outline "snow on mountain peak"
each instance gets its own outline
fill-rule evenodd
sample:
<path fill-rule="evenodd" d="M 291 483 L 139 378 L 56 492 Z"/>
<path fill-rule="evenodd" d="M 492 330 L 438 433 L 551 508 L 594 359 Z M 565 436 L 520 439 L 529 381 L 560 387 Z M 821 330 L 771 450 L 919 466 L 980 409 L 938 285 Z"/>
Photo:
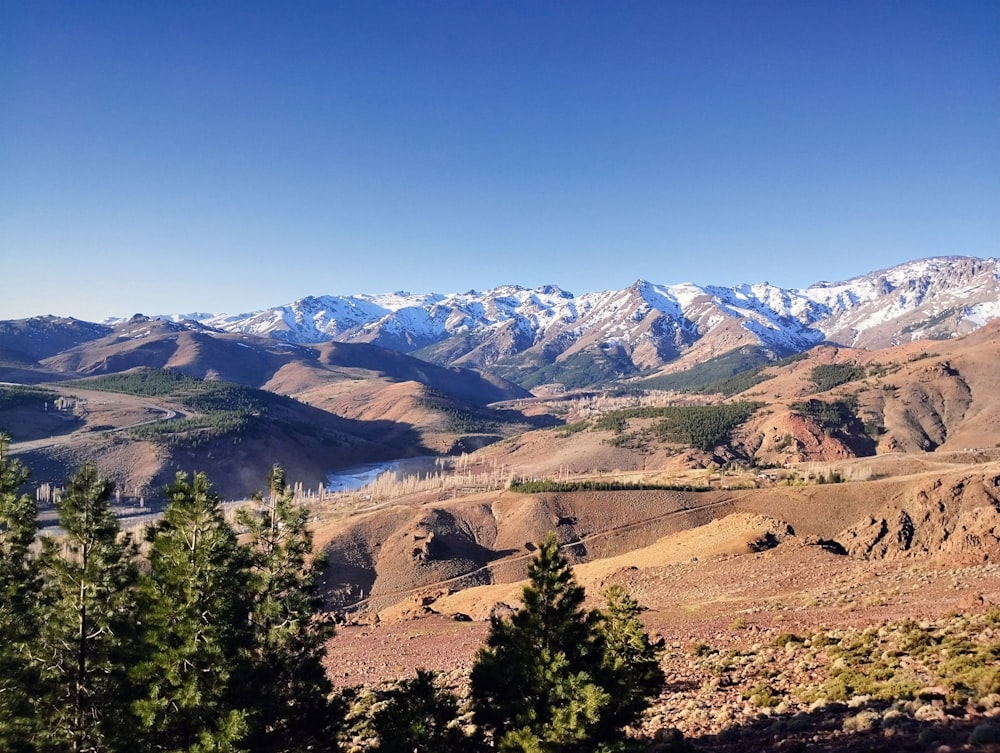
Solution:
<path fill-rule="evenodd" d="M 934 257 L 910 262 L 838 282 L 818 282 L 804 289 L 784 289 L 766 282 L 731 286 L 702 286 L 687 282 L 665 286 L 640 279 L 626 289 L 575 295 L 549 283 L 532 289 L 510 283 L 485 291 L 448 294 L 416 294 L 404 291 L 372 295 L 306 297 L 290 304 L 240 316 L 199 317 L 204 324 L 226 330 L 263 334 L 298 344 L 334 340 L 370 342 L 405 351 L 442 344 L 459 335 L 467 340 L 447 346 L 448 363 L 469 354 L 461 348 L 476 350 L 476 363 L 484 364 L 527 348 L 540 348 L 551 355 L 601 342 L 636 351 L 649 346 L 666 357 L 707 337 L 727 322 L 736 322 L 751 340 L 778 351 L 801 350 L 825 339 L 849 345 L 878 344 L 902 331 L 947 334 L 941 327 L 975 327 L 1000 315 L 1000 264 L 997 260 L 962 257 Z M 504 341 L 484 348 L 493 336 Z M 730 343 L 736 330 L 727 328 Z"/>

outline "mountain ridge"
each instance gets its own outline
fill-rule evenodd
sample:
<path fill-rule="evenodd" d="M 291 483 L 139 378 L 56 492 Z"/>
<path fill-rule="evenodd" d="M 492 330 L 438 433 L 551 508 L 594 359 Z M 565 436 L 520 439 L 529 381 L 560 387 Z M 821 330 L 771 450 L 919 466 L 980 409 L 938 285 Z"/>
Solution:
<path fill-rule="evenodd" d="M 966 333 L 1000 316 L 1000 261 L 959 255 L 916 260 L 838 282 L 821 281 L 802 289 L 784 289 L 765 282 L 727 287 L 689 283 L 663 285 L 640 279 L 627 288 L 574 295 L 553 284 L 532 289 L 514 285 L 450 295 L 396 293 L 379 295 L 309 297 L 241 317 L 217 316 L 199 320 L 208 326 L 298 343 L 326 341 L 366 342 L 417 355 L 434 363 L 482 369 L 519 383 L 531 369 L 565 361 L 578 354 L 615 356 L 621 376 L 653 372 L 703 360 L 746 345 L 760 345 L 777 357 L 803 351 L 822 342 L 852 347 L 884 347 L 915 339 L 936 339 Z"/>
<path fill-rule="evenodd" d="M 664 285 L 639 279 L 627 288 L 575 295 L 553 284 L 530 289 L 516 284 L 454 294 L 396 292 L 381 294 L 307 296 L 290 303 L 240 315 L 160 315 L 153 319 L 193 322 L 216 331 L 267 338 L 290 345 L 313 345 L 326 342 L 368 344 L 411 355 L 440 366 L 470 368 L 529 387 L 552 384 L 566 388 L 583 387 L 625 377 L 657 375 L 685 369 L 741 348 L 756 347 L 776 358 L 803 351 L 823 342 L 846 347 L 879 348 L 919 339 L 941 339 L 967 333 L 1000 316 L 1000 260 L 961 256 L 943 256 L 916 260 L 837 282 L 821 281 L 801 289 L 784 289 L 766 282 L 726 286 L 683 283 Z M 111 322 L 75 326 L 73 345 L 109 333 Z M 12 331 L 21 325 L 5 323 Z"/>

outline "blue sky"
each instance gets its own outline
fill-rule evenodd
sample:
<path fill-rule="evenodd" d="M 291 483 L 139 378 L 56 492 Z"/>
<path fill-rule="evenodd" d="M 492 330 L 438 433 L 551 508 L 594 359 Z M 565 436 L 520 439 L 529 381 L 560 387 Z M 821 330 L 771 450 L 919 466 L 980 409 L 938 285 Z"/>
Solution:
<path fill-rule="evenodd" d="M 312 295 L 408 291 L 449 293 L 513 283 L 531 287 L 551 283 L 577 293 L 625 287 L 640 278 L 659 283 L 733 284 L 766 280 L 787 288 L 840 279 L 930 255 L 1000 256 L 1000 3 L 990 0 L 615 1 L 317 2 L 33 2 L 0 2 L 0 320 L 50 313 L 92 320 L 135 313 L 244 312 Z"/>

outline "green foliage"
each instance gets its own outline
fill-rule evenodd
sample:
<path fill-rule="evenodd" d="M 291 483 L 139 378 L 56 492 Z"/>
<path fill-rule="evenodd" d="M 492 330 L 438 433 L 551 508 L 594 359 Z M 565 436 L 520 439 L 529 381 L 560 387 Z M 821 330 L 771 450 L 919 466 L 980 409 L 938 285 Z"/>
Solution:
<path fill-rule="evenodd" d="M 724 442 L 732 429 L 745 421 L 753 412 L 762 407 L 764 403 L 752 402 L 721 403 L 710 406 L 689 406 L 673 408 L 654 429 L 657 435 L 667 441 L 678 442 L 688 446 L 707 451 Z"/>
<path fill-rule="evenodd" d="M 474 719 L 497 751 L 575 752 L 620 750 L 624 737 L 621 726 L 637 718 L 659 688 L 653 664 L 659 661 L 659 646 L 649 641 L 635 622 L 635 604 L 620 594 L 611 595 L 613 605 L 608 615 L 583 610 L 584 590 L 575 580 L 570 565 L 560 553 L 556 536 L 550 533 L 529 567 L 529 585 L 524 588 L 521 608 L 509 621 L 493 617 L 486 645 L 478 651 L 470 677 Z M 629 658 L 636 659 L 636 668 L 626 663 Z"/>
<path fill-rule="evenodd" d="M 765 682 L 760 682 L 748 691 L 744 693 L 744 698 L 750 701 L 750 703 L 759 708 L 772 708 L 779 705 L 782 700 L 782 695 L 769 684 Z"/>
<path fill-rule="evenodd" d="M 869 455 L 875 453 L 876 444 L 875 440 L 879 433 L 878 428 L 863 423 L 856 413 L 857 407 L 857 397 L 849 396 L 842 400 L 826 401 L 815 399 L 793 403 L 790 407 L 817 423 L 827 436 L 838 436 L 840 440 L 850 443 L 855 453 L 859 455 Z"/>
<path fill-rule="evenodd" d="M 804 358 L 805 354 L 796 354 L 774 362 L 769 352 L 760 345 L 735 349 L 701 363 L 685 371 L 641 380 L 636 385 L 647 390 L 657 389 L 708 394 L 722 394 L 729 396 L 746 390 L 774 376 L 763 372 L 770 367 L 780 367 Z"/>
<path fill-rule="evenodd" d="M 810 377 L 819 392 L 827 391 L 837 386 L 864 378 L 866 372 L 863 367 L 851 364 L 821 364 L 811 368 Z"/>
<path fill-rule="evenodd" d="M 785 433 L 778 442 L 775 443 L 774 447 L 774 451 L 781 451 L 785 449 L 791 445 L 793 441 L 792 435 L 788 433 Z"/>
<path fill-rule="evenodd" d="M 244 686 L 250 690 L 243 705 L 254 710 L 249 719 L 249 730 L 245 743 L 255 753 L 316 749 L 325 745 L 335 731 L 333 721 L 332 688 L 323 666 L 326 640 L 333 635 L 333 624 L 312 619 L 320 600 L 315 588 L 316 564 L 312 559 L 312 538 L 307 526 L 307 510 L 296 503 L 281 468 L 275 465 L 271 471 L 268 500 L 260 499 L 257 507 L 240 509 L 237 520 L 248 534 L 249 566 L 247 585 L 250 597 L 250 648 L 251 676 Z"/>
<path fill-rule="evenodd" d="M 794 403 L 790 407 L 813 420 L 823 428 L 827 428 L 835 430 L 842 429 L 848 429 L 858 420 L 855 414 L 856 406 L 856 401 L 852 399 L 845 400 L 827 401 L 815 399 Z"/>
<path fill-rule="evenodd" d="M 512 479 L 509 487 L 511 491 L 523 493 L 567 492 L 588 491 L 625 491 L 648 490 L 686 491 L 690 492 L 707 491 L 711 488 L 706 486 L 668 484 L 655 484 L 638 482 L 604 481 L 590 479 L 559 481 L 548 479 Z"/>
<path fill-rule="evenodd" d="M 553 363 L 531 369 L 526 372 L 508 373 L 503 375 L 528 390 L 543 384 L 559 383 L 570 389 L 578 389 L 606 383 L 619 378 L 636 374 L 638 370 L 625 352 L 615 348 L 606 348 L 598 352 L 591 351 L 575 353 Z"/>
<path fill-rule="evenodd" d="M 711 384 L 719 382 L 738 374 L 755 370 L 771 362 L 767 350 L 756 346 L 735 349 L 705 361 L 685 371 L 641 380 L 638 385 L 646 389 L 672 390 L 683 392 L 697 392 Z"/>
<path fill-rule="evenodd" d="M 41 407 L 46 402 L 54 400 L 58 397 L 58 393 L 43 388 L 21 385 L 1 385 L 0 390 L 0 410 L 22 407 Z"/>
<path fill-rule="evenodd" d="M 0 750 L 25 753 L 149 751 L 298 753 L 310 750 L 334 751 L 339 711 L 323 666 L 325 643 L 333 627 L 315 619 L 314 562 L 305 511 L 294 503 L 280 468 L 273 468 L 270 498 L 240 516 L 248 541 L 240 545 L 236 533 L 225 521 L 206 476 L 177 474 L 161 519 L 148 530 L 145 556 L 120 530 L 109 505 L 113 487 L 89 464 L 73 477 L 57 505 L 61 535 L 43 537 L 40 554 L 35 554 L 36 504 L 17 492 L 28 476 L 22 465 L 5 457 L 7 439 L 0 434 Z"/>
<path fill-rule="evenodd" d="M 784 648 L 787 644 L 792 643 L 800 644 L 805 642 L 804 638 L 793 633 L 789 632 L 782 632 L 773 639 L 772 645 L 779 648 Z"/>
<path fill-rule="evenodd" d="M 902 368 L 901 364 L 891 362 L 893 363 L 884 364 L 875 362 L 868 365 L 868 376 L 879 378 L 898 372 Z"/>
<path fill-rule="evenodd" d="M 37 530 L 37 507 L 33 499 L 18 492 L 29 476 L 21 462 L 6 457 L 9 438 L 0 433 L 0 750 L 15 752 L 32 750 L 33 731 L 31 706 L 39 684 L 36 668 L 31 662 L 30 645 L 38 631 L 40 616 L 37 596 L 40 585 L 40 575 L 30 552 Z"/>
<path fill-rule="evenodd" d="M 113 484 L 99 477 L 94 465 L 86 465 L 70 480 L 66 492 L 57 503 L 60 525 L 66 534 L 60 540 L 45 536 L 39 561 L 44 579 L 42 590 L 42 617 L 32 651 L 38 662 L 40 690 L 35 711 L 41 723 L 37 738 L 42 749 L 124 751 L 133 748 L 129 704 L 134 692 L 127 671 L 134 659 L 134 628 L 139 618 L 133 591 L 139 575 L 134 559 L 137 551 L 128 536 L 121 534 L 110 506 Z"/>
<path fill-rule="evenodd" d="M 574 434 L 587 430 L 590 426 L 590 422 L 586 420 L 582 420 L 571 424 L 565 424 L 555 428 L 555 435 L 560 438 L 566 438 Z"/>
<path fill-rule="evenodd" d="M 221 438 L 230 438 L 235 443 L 285 425 L 298 433 L 309 432 L 322 438 L 315 426 L 280 418 L 294 400 L 266 391 L 226 382 L 196 379 L 168 369 L 140 369 L 130 372 L 81 380 L 78 384 L 90 388 L 159 398 L 180 404 L 195 414 L 177 420 L 156 422 L 135 427 L 129 432 L 132 437 L 169 446 L 193 448 Z"/>
<path fill-rule="evenodd" d="M 662 442 L 672 442 L 707 451 L 724 442 L 732 429 L 742 423 L 756 410 L 764 406 L 763 402 L 741 402 L 701 406 L 639 407 L 610 411 L 595 422 L 595 429 L 609 431 L 621 434 L 628 429 L 630 420 L 656 418 L 661 420 L 649 431 Z"/>
<path fill-rule="evenodd" d="M 420 401 L 421 405 L 442 415 L 446 419 L 448 432 L 459 434 L 498 434 L 506 427 L 528 425 L 523 415 L 515 411 L 475 408 L 457 404 L 444 394 L 433 390 L 428 390 L 428 396 Z"/>
<path fill-rule="evenodd" d="M 868 420 L 863 423 L 863 427 L 865 434 L 873 440 L 887 432 L 886 428 L 878 422 L 874 420 Z"/>
<path fill-rule="evenodd" d="M 176 395 L 186 390 L 196 390 L 203 381 L 170 369 L 141 368 L 135 370 L 84 379 L 76 383 L 89 389 L 148 397 L 169 396 Z"/>
<path fill-rule="evenodd" d="M 133 707 L 152 750 L 172 751 L 203 750 L 235 750 L 247 727 L 247 712 L 237 704 L 235 691 L 249 676 L 249 661 L 244 648 L 251 643 L 246 616 L 251 610 L 245 587 L 246 552 L 238 546 L 236 536 L 223 519 L 218 500 L 203 473 L 190 480 L 180 472 L 168 492 L 169 501 L 160 521 L 148 530 L 150 572 L 143 585 L 144 627 L 142 638 L 142 659 L 133 670 L 133 677 L 144 691 Z"/>
<path fill-rule="evenodd" d="M 599 617 L 597 631 L 602 640 L 604 649 L 603 666 L 605 677 L 604 687 L 608 689 L 612 700 L 610 709 L 603 721 L 605 737 L 612 738 L 624 727 L 636 725 L 651 699 L 659 695 L 665 683 L 665 676 L 660 664 L 666 648 L 663 639 L 652 641 L 639 620 L 640 606 L 620 585 L 614 584 L 605 591 L 606 607 Z"/>
<path fill-rule="evenodd" d="M 906 335 L 923 331 L 946 322 L 950 318 L 962 311 L 961 307 L 945 308 L 923 321 L 913 323 L 905 326 L 900 331 L 900 335 Z"/>
<path fill-rule="evenodd" d="M 821 485 L 830 484 L 836 484 L 843 483 L 844 479 L 840 472 L 831 469 L 827 474 L 821 472 L 816 475 L 815 479 L 817 484 Z"/>
<path fill-rule="evenodd" d="M 434 673 L 419 669 L 414 677 L 401 681 L 397 686 L 386 692 L 378 710 L 372 714 L 372 727 L 377 743 L 374 749 L 377 753 L 397 753 L 401 751 L 416 753 L 459 753 L 472 750 L 471 742 L 457 722 L 459 716 L 458 701 L 454 694 L 437 686 Z"/>
<path fill-rule="evenodd" d="M 774 374 L 763 374 L 765 367 L 758 367 L 748 371 L 739 373 L 725 379 L 705 385 L 696 391 L 701 394 L 721 394 L 727 397 L 746 391 L 759 384 L 773 378 Z"/>
<path fill-rule="evenodd" d="M 78 383 L 88 388 L 149 397 L 167 398 L 198 414 L 173 421 L 161 421 L 133 428 L 130 432 L 133 437 L 173 446 L 197 447 L 214 438 L 230 435 L 237 440 L 251 433 L 270 408 L 287 399 L 259 390 L 226 382 L 197 379 L 169 369 L 144 368 L 128 372 L 82 380 Z"/>

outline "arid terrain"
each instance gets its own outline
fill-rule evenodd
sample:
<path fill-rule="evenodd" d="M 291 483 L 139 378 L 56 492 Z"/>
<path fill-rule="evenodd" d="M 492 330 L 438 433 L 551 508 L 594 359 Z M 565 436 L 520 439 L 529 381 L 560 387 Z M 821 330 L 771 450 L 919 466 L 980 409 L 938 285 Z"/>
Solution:
<path fill-rule="evenodd" d="M 914 674 L 915 661 L 895 668 L 892 675 L 919 684 L 915 697 L 892 702 L 871 691 L 830 692 L 841 647 L 873 634 L 888 643 L 906 629 L 932 632 L 966 620 L 960 627 L 984 645 L 1000 648 L 1000 535 L 996 508 L 1000 502 L 1000 451 L 980 463 L 965 465 L 961 456 L 887 459 L 879 467 L 888 477 L 875 481 L 712 495 L 711 500 L 678 514 L 635 525 L 650 507 L 637 498 L 657 492 L 565 495 L 544 500 L 544 509 L 576 514 L 577 535 L 549 520 L 573 542 L 564 550 L 580 563 L 574 569 L 596 608 L 606 585 L 621 582 L 641 604 L 646 628 L 665 639 L 668 687 L 648 715 L 642 732 L 649 740 L 669 740 L 673 728 L 702 750 L 828 750 L 832 751 L 990 749 L 966 744 L 978 727 L 977 739 L 988 739 L 989 726 L 1000 714 L 1000 697 L 985 692 L 973 702 L 958 703 L 931 669 Z M 394 575 L 382 608 L 351 614 L 329 645 L 329 672 L 339 686 L 372 685 L 411 675 L 419 668 L 440 670 L 450 683 L 461 689 L 476 651 L 487 635 L 489 614 L 519 607 L 520 573 L 531 553 L 523 546 L 490 568 L 493 584 L 462 588 L 463 579 L 412 587 L 413 560 L 380 570 Z M 509 525 L 522 509 L 519 529 L 529 541 L 547 522 L 522 512 L 530 502 L 504 492 L 494 495 L 492 510 Z M 906 549 L 891 515 L 872 516 L 890 510 L 908 510 L 919 520 Z M 598 506 L 611 525 L 605 533 L 589 532 L 586 511 Z M 415 503 L 408 520 L 429 520 L 428 505 Z M 381 550 L 390 549 L 397 534 L 387 530 Z M 849 552 L 834 542 L 854 542 Z"/>
<path fill-rule="evenodd" d="M 596 608 L 606 585 L 619 582 L 642 604 L 645 626 L 665 639 L 668 686 L 639 731 L 654 749 L 675 750 L 674 728 L 701 751 L 774 750 L 883 751 L 993 750 L 1000 739 L 1000 431 L 995 406 L 996 330 L 952 343 L 921 343 L 875 354 L 821 348 L 748 391 L 770 405 L 735 433 L 727 449 L 681 451 L 652 441 L 627 446 L 613 439 L 621 434 L 641 435 L 648 419 L 631 420 L 620 434 L 597 430 L 597 417 L 630 406 L 629 398 L 561 400 L 568 426 L 584 421 L 588 426 L 532 431 L 482 449 L 463 461 L 469 479 L 484 475 L 658 483 L 679 488 L 517 493 L 500 484 L 490 490 L 431 487 L 387 497 L 368 513 L 324 516 L 315 534 L 330 558 L 326 584 L 333 609 L 347 609 L 346 621 L 330 644 L 329 672 L 340 686 L 389 682 L 423 668 L 438 669 L 458 689 L 488 631 L 489 616 L 516 609 L 532 544 L 554 529 Z M 890 364 L 891 376 L 852 381 L 823 397 L 848 396 L 883 425 L 865 455 L 856 454 L 849 431 L 816 424 L 793 407 L 817 391 L 808 378 L 817 364 L 844 362 Z M 732 462 L 742 442 L 772 462 L 755 469 Z M 956 652 L 989 677 L 955 679 Z M 909 646 L 921 642 L 932 646 L 922 659 Z M 851 672 L 868 679 L 845 686 Z"/>
<path fill-rule="evenodd" d="M 637 732 L 656 750 L 679 750 L 676 734 L 703 750 L 988 750 L 1000 741 L 1000 341 L 1000 324 L 993 323 L 954 341 L 917 341 L 875 352 L 826 346 L 686 392 L 644 389 L 626 382 L 607 390 L 527 392 L 456 370 L 441 369 L 364 345 L 302 348 L 172 330 L 168 325 L 135 322 L 161 333 L 119 342 L 113 337 L 46 359 L 46 372 L 33 372 L 45 396 L 19 386 L 6 394 L 0 425 L 16 429 L 12 448 L 41 484 L 90 459 L 128 495 L 150 493 L 176 470 L 206 470 L 226 496 L 260 488 L 272 461 L 281 463 L 311 511 L 316 548 L 327 558 L 320 584 L 327 614 L 341 624 L 329 647 L 329 673 L 339 687 L 372 686 L 432 668 L 459 691 L 493 616 L 517 609 L 527 563 L 544 535 L 554 530 L 595 608 L 608 584 L 619 583 L 641 604 L 646 628 L 663 637 L 668 685 Z M 122 375 L 130 389 L 149 380 L 177 380 L 184 388 L 146 396 L 51 376 L 84 365 L 83 374 Z M 333 493 L 323 491 L 326 473 L 365 462 L 394 468 L 363 488 Z M 233 403 L 241 423 L 237 433 L 225 429 Z M 224 411 L 204 407 L 207 396 L 228 401 Z M 234 357 L 256 348 L 243 365 Z"/>

